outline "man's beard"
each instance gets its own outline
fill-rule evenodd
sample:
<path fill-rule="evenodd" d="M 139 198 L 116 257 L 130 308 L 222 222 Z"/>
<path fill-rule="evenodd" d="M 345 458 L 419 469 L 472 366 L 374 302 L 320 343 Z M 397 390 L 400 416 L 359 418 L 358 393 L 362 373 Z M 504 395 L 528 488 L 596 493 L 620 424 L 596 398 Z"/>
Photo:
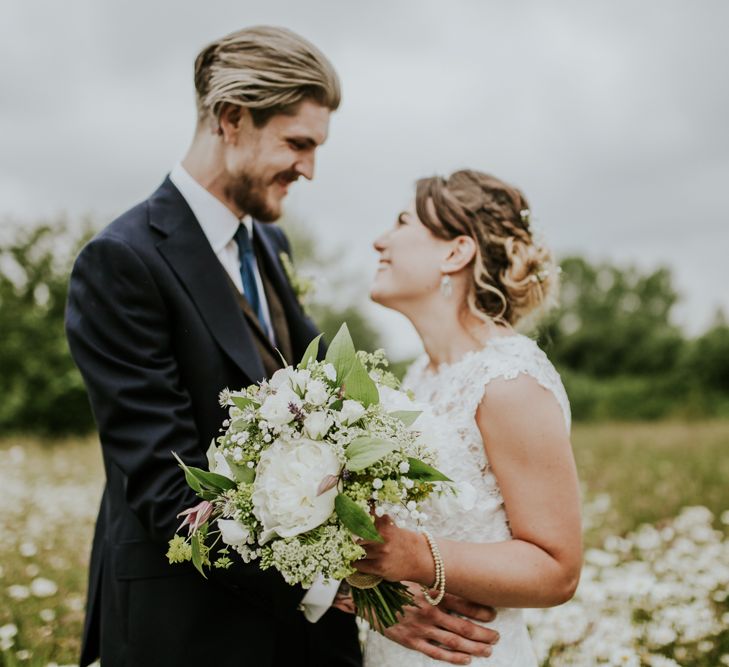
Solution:
<path fill-rule="evenodd" d="M 258 178 L 241 173 L 234 182 L 226 188 L 225 193 L 226 197 L 230 198 L 242 212 L 261 222 L 275 222 L 281 215 L 281 206 L 271 206 L 268 202 L 266 196 L 267 186 Z M 293 182 L 298 176 L 294 173 L 284 172 L 276 177 L 284 176 Z"/>

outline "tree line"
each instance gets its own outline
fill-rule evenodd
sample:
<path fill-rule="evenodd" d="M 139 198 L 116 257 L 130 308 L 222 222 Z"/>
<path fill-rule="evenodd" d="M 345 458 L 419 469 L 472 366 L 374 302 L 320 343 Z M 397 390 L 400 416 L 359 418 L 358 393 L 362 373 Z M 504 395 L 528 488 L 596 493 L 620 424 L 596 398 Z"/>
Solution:
<path fill-rule="evenodd" d="M 678 298 L 668 268 L 651 271 L 592 263 L 578 256 L 562 259 L 561 305 L 546 316 L 534 334 L 561 372 L 571 400 L 575 420 L 621 419 L 628 420 L 729 416 L 729 324 L 720 312 L 712 326 L 700 336 L 689 338 L 670 319 Z M 66 343 L 63 323 L 68 278 L 74 257 L 93 232 L 92 224 L 72 225 L 61 219 L 52 223 L 14 228 L 0 244 L 0 432 L 33 432 L 45 434 L 86 433 L 94 427 L 81 377 L 72 362 Z M 371 350 L 381 346 L 380 336 L 358 307 L 326 294 L 326 299 L 310 303 L 311 314 L 325 333 L 332 333 L 346 320 L 358 347 Z M 310 272 L 343 270 L 330 258 L 322 258 L 302 225 L 288 225 L 298 266 Z"/>

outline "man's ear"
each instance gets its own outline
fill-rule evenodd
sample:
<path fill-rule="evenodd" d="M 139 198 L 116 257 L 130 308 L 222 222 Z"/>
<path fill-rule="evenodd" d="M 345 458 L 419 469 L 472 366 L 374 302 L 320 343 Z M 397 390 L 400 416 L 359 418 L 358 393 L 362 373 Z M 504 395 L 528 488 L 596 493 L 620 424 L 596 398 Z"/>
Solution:
<path fill-rule="evenodd" d="M 249 111 L 245 108 L 236 104 L 224 103 L 221 110 L 219 118 L 218 133 L 222 136 L 225 143 L 236 144 L 243 128 L 252 121 Z"/>
<path fill-rule="evenodd" d="M 449 252 L 441 266 L 441 271 L 445 274 L 458 272 L 472 262 L 476 254 L 476 242 L 471 236 L 461 235 L 449 242 Z"/>

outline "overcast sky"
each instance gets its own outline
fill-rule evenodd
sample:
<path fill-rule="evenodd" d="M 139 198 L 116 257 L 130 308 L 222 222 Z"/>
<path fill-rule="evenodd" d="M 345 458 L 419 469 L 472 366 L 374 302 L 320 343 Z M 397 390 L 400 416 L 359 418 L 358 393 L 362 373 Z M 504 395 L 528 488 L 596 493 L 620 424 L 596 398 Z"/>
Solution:
<path fill-rule="evenodd" d="M 343 83 L 343 106 L 332 119 L 329 142 L 320 150 L 315 181 L 296 183 L 287 203 L 288 214 L 311 225 L 325 249 L 343 248 L 353 269 L 369 278 L 377 262 L 369 244 L 409 200 L 415 178 L 467 166 L 489 171 L 522 187 L 531 202 L 533 214 L 556 251 L 646 267 L 670 265 L 683 300 L 676 317 L 691 333 L 706 327 L 719 304 L 729 312 L 729 220 L 727 194 L 729 187 L 729 3 L 724 0 L 650 0 L 491 2 L 484 0 L 330 1 L 201 2 L 69 0 L 65 2 L 4 0 L 0 32 L 0 218 L 6 226 L 66 212 L 72 217 L 87 213 L 106 222 L 152 192 L 187 147 L 195 123 L 191 65 L 198 50 L 210 40 L 246 25 L 265 23 L 287 26 L 315 42 L 335 64 Z M 406 355 L 418 348 L 411 330 L 398 316 L 371 305 L 372 314 L 384 329 L 392 356 Z"/>

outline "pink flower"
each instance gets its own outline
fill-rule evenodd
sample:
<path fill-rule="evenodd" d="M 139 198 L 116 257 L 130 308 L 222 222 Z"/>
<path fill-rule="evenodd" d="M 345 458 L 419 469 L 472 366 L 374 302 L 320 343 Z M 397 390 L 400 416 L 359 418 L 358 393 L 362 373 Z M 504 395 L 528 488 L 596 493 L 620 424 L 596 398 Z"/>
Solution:
<path fill-rule="evenodd" d="M 193 535 L 210 517 L 213 510 L 213 506 L 209 501 L 203 500 L 197 505 L 178 514 L 177 518 L 184 516 L 185 518 L 178 528 L 178 531 L 186 525 L 188 525 L 188 535 Z"/>

